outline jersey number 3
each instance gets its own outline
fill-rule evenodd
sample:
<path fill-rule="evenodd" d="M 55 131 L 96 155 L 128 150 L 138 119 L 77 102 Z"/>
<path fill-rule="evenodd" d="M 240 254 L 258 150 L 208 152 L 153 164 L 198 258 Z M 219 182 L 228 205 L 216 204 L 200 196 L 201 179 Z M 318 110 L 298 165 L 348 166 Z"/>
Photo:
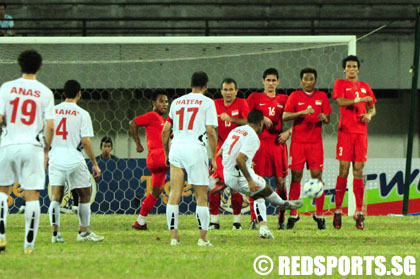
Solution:
<path fill-rule="evenodd" d="M 62 136 L 63 140 L 66 140 L 67 138 L 68 133 L 66 125 L 66 122 L 67 118 L 62 118 L 57 127 L 56 131 L 56 135 L 58 136 Z"/>

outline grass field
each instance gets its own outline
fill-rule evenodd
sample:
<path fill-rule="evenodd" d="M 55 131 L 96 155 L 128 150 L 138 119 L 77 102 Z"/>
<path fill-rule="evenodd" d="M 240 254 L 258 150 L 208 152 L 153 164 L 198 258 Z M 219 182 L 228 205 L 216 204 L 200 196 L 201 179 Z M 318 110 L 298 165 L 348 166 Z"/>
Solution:
<path fill-rule="evenodd" d="M 106 237 L 104 243 L 76 243 L 77 215 L 61 215 L 61 228 L 66 244 L 50 244 L 51 237 L 47 215 L 42 215 L 34 255 L 23 255 L 24 219 L 23 215 L 8 215 L 7 232 L 8 247 L 5 253 L 0 254 L 0 279 L 35 278 L 201 278 L 298 278 L 311 276 L 294 276 L 286 277 L 278 275 L 278 266 L 275 261 L 272 273 L 267 276 L 261 276 L 254 273 L 253 264 L 256 257 L 263 254 L 275 260 L 279 256 L 385 256 L 389 262 L 394 255 L 405 256 L 410 255 L 416 257 L 417 274 L 420 274 L 420 244 L 420 217 L 367 217 L 365 231 L 356 230 L 353 219 L 347 217 L 343 217 L 343 226 L 341 230 L 332 229 L 332 216 L 327 216 L 327 230 L 319 231 L 311 217 L 304 215 L 293 230 L 283 231 L 274 230 L 276 221 L 275 216 L 270 216 L 269 225 L 274 232 L 275 240 L 260 239 L 257 231 L 252 231 L 245 228 L 241 231 L 231 231 L 231 215 L 221 216 L 221 231 L 210 231 L 209 237 L 214 247 L 196 247 L 198 237 L 197 223 L 193 215 L 180 216 L 181 246 L 175 247 L 169 246 L 169 234 L 166 227 L 166 215 L 152 215 L 149 219 L 149 231 L 135 231 L 130 227 L 136 217 L 132 215 L 93 215 L 91 221 L 91 230 Z M 336 272 L 331 276 L 325 276 L 317 278 L 343 278 Z M 248 224 L 249 216 L 243 216 L 243 225 Z M 352 276 L 356 278 L 377 278 L 377 276 Z M 389 275 L 381 278 L 391 278 Z"/>

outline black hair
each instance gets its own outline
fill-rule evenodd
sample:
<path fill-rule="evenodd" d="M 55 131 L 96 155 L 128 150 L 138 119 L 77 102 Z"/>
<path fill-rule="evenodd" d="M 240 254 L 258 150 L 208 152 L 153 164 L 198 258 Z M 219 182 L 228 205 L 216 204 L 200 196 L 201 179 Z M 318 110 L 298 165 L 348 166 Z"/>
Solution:
<path fill-rule="evenodd" d="M 81 86 L 79 82 L 75 80 L 67 80 L 64 86 L 64 94 L 66 98 L 68 98 L 72 99 L 76 97 L 78 93 L 81 89 Z"/>
<path fill-rule="evenodd" d="M 247 122 L 251 124 L 260 124 L 260 122 L 264 120 L 264 116 L 262 112 L 260 110 L 252 109 L 248 114 L 247 118 Z"/>
<path fill-rule="evenodd" d="M 27 74 L 36 74 L 40 68 L 42 64 L 42 57 L 37 51 L 33 50 L 26 50 L 19 55 L 18 60 L 18 64 L 19 64 L 21 68 L 21 72 Z"/>
<path fill-rule="evenodd" d="M 157 100 L 159 95 L 164 95 L 168 97 L 168 93 L 164 90 L 162 89 L 158 89 L 154 91 L 152 95 L 152 101 L 156 101 Z"/>
<path fill-rule="evenodd" d="M 265 70 L 263 74 L 263 79 L 264 79 L 269 75 L 276 75 L 277 79 L 279 79 L 279 74 L 277 70 L 278 69 L 273 68 L 269 68 Z"/>
<path fill-rule="evenodd" d="M 237 83 L 234 79 L 230 78 L 225 78 L 221 83 L 221 87 L 219 88 L 223 88 L 223 84 L 225 83 L 229 84 L 233 83 L 235 85 L 235 89 L 239 88 L 237 87 Z"/>
<path fill-rule="evenodd" d="M 342 66 L 344 70 L 346 68 L 346 64 L 348 61 L 352 61 L 357 62 L 357 65 L 360 70 L 360 62 L 357 56 L 353 55 L 350 55 L 348 56 L 342 60 Z"/>
<path fill-rule="evenodd" d="M 107 136 L 106 136 L 101 139 L 100 148 L 102 148 L 103 144 L 106 143 L 110 143 L 112 148 L 113 146 L 113 142 L 111 138 Z"/>
<path fill-rule="evenodd" d="M 0 2 L 0 6 L 4 6 L 5 10 L 7 7 L 6 3 L 2 2 Z"/>
<path fill-rule="evenodd" d="M 315 77 L 316 80 L 317 78 L 317 71 L 313 68 L 309 67 L 305 67 L 305 68 L 301 70 L 300 75 L 300 79 L 302 79 L 305 73 L 313 73 Z"/>
<path fill-rule="evenodd" d="M 208 82 L 208 75 L 204 72 L 200 71 L 194 73 L 191 78 L 191 87 L 200 88 L 202 88 L 206 86 Z"/>

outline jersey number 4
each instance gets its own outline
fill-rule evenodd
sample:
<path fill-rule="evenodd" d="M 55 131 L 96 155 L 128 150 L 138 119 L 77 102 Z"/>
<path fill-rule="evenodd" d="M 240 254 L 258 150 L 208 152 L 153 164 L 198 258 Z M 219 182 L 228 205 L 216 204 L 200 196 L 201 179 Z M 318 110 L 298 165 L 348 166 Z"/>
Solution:
<path fill-rule="evenodd" d="M 66 122 L 67 118 L 62 118 L 57 127 L 56 131 L 56 135 L 58 136 L 62 136 L 63 140 L 66 140 L 67 138 L 68 133 L 66 125 Z"/>
<path fill-rule="evenodd" d="M 192 107 L 187 109 L 187 112 L 192 112 L 192 113 L 188 126 L 188 130 L 192 130 L 195 119 L 199 109 L 198 107 Z M 179 115 L 179 129 L 180 131 L 183 130 L 184 115 L 185 109 L 186 108 L 181 108 L 180 110 L 176 111 L 176 114 Z"/>
<path fill-rule="evenodd" d="M 21 108 L 21 114 L 26 117 L 24 117 L 20 118 L 21 122 L 26 125 L 30 125 L 34 123 L 36 115 L 36 102 L 30 99 L 28 99 L 23 101 Z M 11 123 L 15 123 L 16 122 L 17 114 L 19 106 L 20 98 L 13 99 L 15 100 L 10 101 L 10 103 L 13 107 L 11 119 Z"/>

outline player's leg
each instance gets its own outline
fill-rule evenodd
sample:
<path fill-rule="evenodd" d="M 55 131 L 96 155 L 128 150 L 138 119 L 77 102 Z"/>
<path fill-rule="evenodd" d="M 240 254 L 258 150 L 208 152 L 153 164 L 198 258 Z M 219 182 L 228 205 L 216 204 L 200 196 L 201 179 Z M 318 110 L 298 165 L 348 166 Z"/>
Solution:
<path fill-rule="evenodd" d="M 8 205 L 8 198 L 11 187 L 9 186 L 0 186 L 0 253 L 6 249 L 6 227 L 7 223 Z"/>
<path fill-rule="evenodd" d="M 299 200 L 300 195 L 301 191 L 301 181 L 303 173 L 303 169 L 299 169 L 301 170 L 292 170 L 292 179 L 289 194 L 289 200 Z M 290 215 L 288 219 L 287 225 L 287 229 L 291 229 L 294 227 L 295 223 L 299 221 L 300 219 L 299 215 L 298 214 L 297 209 L 293 209 L 290 211 Z"/>
<path fill-rule="evenodd" d="M 56 185 L 52 185 L 50 181 L 52 191 L 52 199 L 48 210 L 50 223 L 52 230 L 52 243 L 61 243 L 65 242 L 61 235 L 60 230 L 60 207 L 64 194 L 64 185 L 60 186 Z M 51 172 L 50 173 L 50 177 L 52 177 Z"/>
<path fill-rule="evenodd" d="M 73 203 L 71 209 L 75 214 L 78 214 L 78 212 L 79 198 L 78 191 L 75 189 L 74 188 L 71 192 L 73 200 Z"/>
<path fill-rule="evenodd" d="M 314 215 L 313 216 L 314 221 L 317 222 L 318 228 L 318 229 L 322 230 L 326 229 L 325 223 L 325 219 L 323 216 L 323 210 L 325 199 L 325 190 L 322 195 L 319 198 L 315 199 L 316 211 Z M 314 169 L 309 170 L 311 174 L 311 178 L 316 179 L 322 181 L 322 170 Z"/>
<path fill-rule="evenodd" d="M 166 209 L 166 214 L 168 227 L 170 231 L 171 239 L 171 245 L 179 245 L 178 225 L 179 207 L 179 202 L 181 198 L 184 185 L 185 181 L 185 173 L 184 169 L 176 167 L 171 164 L 170 171 L 171 190 L 170 192 Z"/>
<path fill-rule="evenodd" d="M 266 176 L 267 168 L 269 157 L 267 157 L 266 147 L 268 143 L 262 139 L 259 150 L 256 153 L 254 157 L 253 161 L 255 164 L 253 170 L 254 168 L 255 173 L 261 176 Z M 257 218 L 255 214 L 254 202 L 253 198 L 249 196 L 248 199 L 250 209 L 251 219 L 250 225 L 249 229 L 254 230 L 258 228 L 257 224 L 258 224 Z"/>
<path fill-rule="evenodd" d="M 196 217 L 198 222 L 199 230 L 200 230 L 199 237 L 198 246 L 211 246 L 210 242 L 207 239 L 207 234 L 209 227 L 209 216 L 210 218 L 209 209 L 207 205 L 208 186 L 193 185 L 194 193 L 196 200 L 197 205 L 196 208 Z"/>
<path fill-rule="evenodd" d="M 364 187 L 363 172 L 364 162 L 353 162 L 353 177 L 354 175 L 353 184 L 353 191 L 355 196 L 356 206 L 356 210 L 354 216 L 353 216 L 356 222 L 356 227 L 359 229 L 363 230 L 364 228 L 364 219 L 365 219 L 362 212 L 363 201 L 364 191 Z"/>
<path fill-rule="evenodd" d="M 24 194 L 26 204 L 25 217 L 25 232 L 24 253 L 32 253 L 34 246 L 38 230 L 39 224 L 40 211 L 39 194 L 39 190 L 31 190 L 25 189 Z"/>
<path fill-rule="evenodd" d="M 210 191 L 209 194 L 209 200 L 210 220 L 209 230 L 216 229 L 220 229 L 219 219 L 220 203 L 220 197 L 221 193 L 218 191 Z M 224 184 L 220 182 L 220 178 L 216 176 L 215 181 L 216 187 L 220 188 L 220 184 Z M 219 164 L 218 167 L 219 169 Z"/>
<path fill-rule="evenodd" d="M 236 191 L 231 189 L 231 204 L 233 212 L 233 224 L 232 229 L 235 230 L 241 230 L 241 215 L 243 200 L 243 195 Z"/>
<path fill-rule="evenodd" d="M 285 181 L 284 177 L 278 177 L 275 177 L 276 191 L 276 193 L 280 196 L 282 200 L 287 200 L 287 190 L 285 186 Z M 278 220 L 278 229 L 282 229 L 280 230 L 286 229 L 286 226 L 284 225 L 285 217 L 285 211 L 284 209 L 280 209 L 279 211 Z"/>
<path fill-rule="evenodd" d="M 287 145 L 283 144 L 278 145 L 273 143 L 272 150 L 270 154 L 271 158 L 271 163 L 274 167 L 274 172 L 276 187 L 276 191 L 283 200 L 287 200 L 287 189 L 285 183 L 285 178 L 288 173 L 288 158 Z M 284 223 L 285 217 L 285 210 L 281 209 L 279 211 L 278 225 L 278 229 L 285 229 Z"/>

